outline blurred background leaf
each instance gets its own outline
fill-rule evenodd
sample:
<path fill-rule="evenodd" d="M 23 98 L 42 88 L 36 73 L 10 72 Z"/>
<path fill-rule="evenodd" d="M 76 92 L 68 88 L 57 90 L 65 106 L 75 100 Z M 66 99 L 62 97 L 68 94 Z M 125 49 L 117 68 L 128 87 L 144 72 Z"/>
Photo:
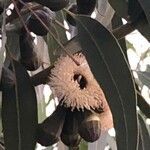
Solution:
<path fill-rule="evenodd" d="M 54 50 L 58 48 L 59 46 L 59 45 L 55 40 L 49 32 L 45 38 L 46 42 L 48 46 L 49 54 L 50 61 L 52 66 L 53 64 L 57 59 L 57 55 L 56 57 Z M 67 41 L 66 32 L 66 31 L 59 26 L 55 24 L 53 24 L 52 27 L 52 31 L 53 33 L 61 43 L 65 43 Z M 63 11 L 59 11 L 61 12 L 56 12 L 56 17 L 55 19 L 64 25 L 64 15 Z"/>

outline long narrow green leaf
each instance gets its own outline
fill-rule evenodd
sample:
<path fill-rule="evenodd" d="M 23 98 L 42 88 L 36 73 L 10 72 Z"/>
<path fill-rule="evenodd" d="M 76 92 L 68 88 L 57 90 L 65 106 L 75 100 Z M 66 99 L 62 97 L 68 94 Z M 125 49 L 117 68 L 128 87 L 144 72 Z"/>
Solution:
<path fill-rule="evenodd" d="M 138 129 L 137 124 L 136 103 L 136 99 L 134 87 L 131 74 L 129 70 L 128 66 L 122 51 L 116 40 L 111 33 L 98 22 L 95 20 L 88 17 L 82 16 L 77 16 L 76 19 L 78 23 L 79 36 L 81 45 L 84 53 L 88 61 L 92 71 L 96 79 L 104 91 L 105 94 L 113 114 L 114 124 L 116 130 L 117 144 L 119 150 L 136 150 L 137 144 Z"/>
<path fill-rule="evenodd" d="M 29 76 L 24 68 L 24 67 L 17 62 L 13 60 L 12 61 L 12 69 L 15 74 L 16 78 L 16 84 L 13 86 L 9 87 L 7 83 L 6 84 L 4 83 L 3 91 L 2 110 L 2 119 L 4 135 L 5 146 L 7 150 L 34 150 L 36 142 L 35 139 L 35 134 L 37 126 L 37 106 L 36 97 L 35 93 L 34 88 L 31 84 Z"/>

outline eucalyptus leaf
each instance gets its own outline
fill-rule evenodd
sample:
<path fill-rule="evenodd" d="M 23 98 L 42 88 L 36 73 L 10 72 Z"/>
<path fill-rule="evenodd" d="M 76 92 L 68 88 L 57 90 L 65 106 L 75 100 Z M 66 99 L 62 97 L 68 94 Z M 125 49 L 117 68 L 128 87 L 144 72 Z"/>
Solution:
<path fill-rule="evenodd" d="M 5 4 L 10 3 L 11 0 L 0 0 L 1 5 L 5 5 L 3 4 L 7 3 Z"/>
<path fill-rule="evenodd" d="M 97 20 L 106 27 L 108 28 L 111 22 L 113 16 L 115 12 L 113 8 L 112 8 L 108 2 L 108 0 L 104 0 L 102 1 L 98 1 L 98 5 L 96 19 Z"/>
<path fill-rule="evenodd" d="M 141 54 L 140 58 L 142 61 L 148 57 L 150 56 L 150 49 L 149 47 L 146 51 Z M 148 66 L 150 67 L 150 65 L 148 65 L 147 64 L 147 67 L 146 71 L 148 71 L 147 69 L 148 69 Z M 149 69 L 149 71 L 149 73 L 150 71 Z"/>
<path fill-rule="evenodd" d="M 137 102 L 138 106 L 143 114 L 148 118 L 150 118 L 150 106 L 140 93 L 138 91 L 137 96 Z"/>
<path fill-rule="evenodd" d="M 118 3 L 118 0 L 108 0 L 110 4 L 114 9 L 118 15 L 124 18 L 126 18 L 128 15 L 128 5 L 126 0 L 120 0 Z"/>
<path fill-rule="evenodd" d="M 59 45 L 55 40 L 50 33 L 48 33 L 45 39 L 46 39 L 46 42 L 48 46 L 49 51 L 49 55 L 51 64 L 52 66 L 55 61 L 56 61 L 57 57 L 54 53 L 54 50 L 58 48 L 59 46 Z M 64 28 L 63 30 L 60 26 L 53 24 L 51 28 L 53 33 L 58 40 L 62 43 L 65 43 L 67 40 L 66 34 Z M 64 15 L 62 11 L 58 12 L 56 14 L 56 20 L 57 20 L 63 24 L 64 22 L 63 23 L 64 19 Z"/>
<path fill-rule="evenodd" d="M 142 137 L 141 132 L 140 134 L 141 130 L 140 128 L 139 130 L 139 137 L 138 150 L 144 150 L 144 146 L 142 140 L 143 140 Z M 139 124 L 139 126 L 140 126 L 140 125 Z"/>
<path fill-rule="evenodd" d="M 5 150 L 4 146 L 0 144 L 0 150 Z"/>
<path fill-rule="evenodd" d="M 150 65 L 148 64 L 146 70 L 147 72 L 150 72 Z M 148 52 L 150 54 L 150 51 Z M 149 49 L 150 50 L 150 49 Z"/>
<path fill-rule="evenodd" d="M 74 37 L 70 40 L 68 41 L 63 45 L 66 50 L 71 54 L 74 54 L 81 51 L 82 49 L 79 42 L 79 38 L 80 37 L 76 36 Z M 58 57 L 60 57 L 62 55 L 66 55 L 66 54 L 62 49 L 60 46 L 59 48 L 54 51 L 54 54 Z"/>
<path fill-rule="evenodd" d="M 136 99 L 134 86 L 131 73 L 122 51 L 117 41 L 111 33 L 97 21 L 88 17 L 84 16 L 77 16 L 76 18 L 78 25 L 79 35 L 79 39 L 81 46 L 89 64 L 92 71 L 97 81 L 103 90 L 110 106 L 113 115 L 114 125 L 116 130 L 117 146 L 119 150 L 135 150 L 137 147 L 138 128 L 137 124 L 136 103 Z"/>
<path fill-rule="evenodd" d="M 15 32 L 10 32 L 8 33 L 7 34 L 7 44 L 6 42 L 7 46 L 7 47 L 11 53 L 12 57 L 13 57 L 18 60 L 20 56 L 20 47 L 19 38 L 19 34 Z"/>
<path fill-rule="evenodd" d="M 14 86 L 9 87 L 5 81 L 3 88 L 2 111 L 2 118 L 3 130 L 4 136 L 5 146 L 7 150 L 34 150 L 36 142 L 35 140 L 36 136 L 37 120 L 37 106 L 36 97 L 35 93 L 34 88 L 32 85 L 28 74 L 22 65 L 20 65 L 17 61 L 13 60 L 12 59 L 11 66 L 12 70 L 15 74 L 16 78 L 16 82 Z"/>
<path fill-rule="evenodd" d="M 150 7 L 149 9 L 150 5 L 150 1 L 148 0 L 138 0 L 142 7 L 146 15 L 147 19 L 150 25 Z"/>
<path fill-rule="evenodd" d="M 128 0 L 128 14 L 130 17 L 131 21 L 135 21 L 138 20 L 140 15 L 143 11 L 140 4 L 139 4 L 138 0 Z"/>
<path fill-rule="evenodd" d="M 112 19 L 112 29 L 115 29 L 121 26 L 122 24 L 123 26 L 122 18 L 115 13 Z M 123 38 L 118 41 L 123 51 L 125 56 L 127 57 L 125 58 L 129 58 L 127 56 L 127 49 L 126 42 L 125 38 Z"/>
<path fill-rule="evenodd" d="M 126 43 L 127 49 L 132 49 L 135 53 L 136 51 L 136 50 L 133 45 L 130 41 L 126 40 Z"/>
<path fill-rule="evenodd" d="M 150 89 L 150 72 L 144 71 L 145 72 L 139 71 L 137 71 L 137 72 L 139 79 L 143 84 L 144 85 L 148 86 Z"/>
<path fill-rule="evenodd" d="M 141 21 L 139 21 L 136 27 L 141 34 L 149 41 L 150 41 L 150 24 L 148 24 L 148 22 L 144 13 L 144 11 L 141 15 Z"/>
<path fill-rule="evenodd" d="M 138 149 L 141 150 L 149 150 L 150 146 L 150 134 L 146 125 L 146 123 L 144 117 L 143 118 L 142 114 L 139 113 L 138 117 L 139 119 L 139 123 L 140 129 L 139 127 L 140 130 L 141 142 L 143 149 Z"/>
<path fill-rule="evenodd" d="M 7 41 L 6 30 L 6 15 L 5 10 L 2 15 L 2 18 L 3 22 L 1 27 L 2 33 L 1 37 L 2 36 L 1 44 L 2 44 L 0 48 L 0 82 L 1 80 L 2 72 L 3 64 L 5 57 L 4 56 L 6 49 L 5 51 L 5 46 Z M 0 110 L 1 112 L 2 102 L 2 92 L 0 92 Z M 0 114 L 0 134 L 2 131 L 2 119 Z M 5 4 L 4 7 L 5 9 Z"/>
<path fill-rule="evenodd" d="M 81 150 L 88 150 L 88 143 L 83 140 L 82 140 L 79 147 L 80 147 Z"/>

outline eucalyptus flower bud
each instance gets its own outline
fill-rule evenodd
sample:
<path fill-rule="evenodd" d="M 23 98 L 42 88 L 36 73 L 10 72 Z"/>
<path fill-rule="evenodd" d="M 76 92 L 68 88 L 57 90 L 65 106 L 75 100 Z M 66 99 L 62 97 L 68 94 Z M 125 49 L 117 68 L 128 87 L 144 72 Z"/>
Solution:
<path fill-rule="evenodd" d="M 80 143 L 81 139 L 81 138 L 78 132 L 78 123 L 75 117 L 75 113 L 73 112 L 69 109 L 68 108 L 66 115 L 65 121 L 61 135 L 61 139 L 63 143 L 69 147 L 78 147 Z"/>
<path fill-rule="evenodd" d="M 101 134 L 101 125 L 100 116 L 99 118 L 98 114 L 92 112 L 87 110 L 83 111 L 85 112 L 78 112 L 77 119 L 78 119 L 79 131 L 80 136 L 86 141 L 89 142 L 93 142 L 99 139 L 99 138 Z"/>
<path fill-rule="evenodd" d="M 66 108 L 65 108 L 62 106 L 57 106 L 56 110 L 53 113 L 53 114 L 46 119 L 40 124 L 39 123 L 39 127 L 37 131 L 37 142 L 44 146 L 49 146 L 54 144 L 58 142 L 59 140 L 60 134 L 61 134 L 64 122 L 66 113 Z"/>

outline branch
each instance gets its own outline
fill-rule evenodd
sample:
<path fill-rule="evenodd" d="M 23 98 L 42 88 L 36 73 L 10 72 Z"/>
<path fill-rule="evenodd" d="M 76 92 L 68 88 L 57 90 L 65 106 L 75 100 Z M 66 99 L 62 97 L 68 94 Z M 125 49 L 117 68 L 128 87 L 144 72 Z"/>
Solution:
<path fill-rule="evenodd" d="M 140 24 L 142 21 L 143 23 L 143 18 L 141 19 L 140 17 L 139 20 L 135 22 L 130 22 L 117 28 L 112 31 L 112 32 L 114 35 L 118 40 L 123 38 L 130 33 L 135 30 L 139 23 Z M 40 5 L 36 4 L 38 5 L 28 6 L 30 8 L 25 9 L 20 12 L 21 15 L 25 15 L 29 13 L 30 11 L 28 10 L 33 10 L 31 11 L 37 10 L 43 8 L 43 7 L 44 6 Z M 18 15 L 16 13 L 12 13 L 12 15 L 8 16 L 6 19 L 6 23 L 12 22 L 14 20 L 18 18 Z M 55 23 L 59 24 L 56 20 Z"/>
<path fill-rule="evenodd" d="M 126 23 L 126 24 L 119 27 L 113 30 L 112 32 L 117 39 L 119 40 L 123 38 L 130 33 L 136 29 L 134 25 L 132 24 L 134 23 Z"/>
<path fill-rule="evenodd" d="M 30 78 L 33 85 L 36 86 L 43 84 L 45 84 L 49 82 L 49 79 L 48 78 L 51 72 L 51 68 L 52 70 L 54 66 L 51 66 L 47 68 L 36 74 Z M 13 73 L 9 70 L 7 68 L 3 68 L 3 77 L 1 82 L 0 83 L 0 91 L 2 91 L 4 84 L 4 83 L 6 84 L 7 82 L 7 86 L 11 87 L 16 84 L 15 83 L 14 78 L 15 78 Z"/>
<path fill-rule="evenodd" d="M 21 0 L 18 1 L 25 6 L 35 17 L 43 26 L 49 33 L 57 43 L 68 56 L 75 62 L 78 67 L 80 65 L 78 61 L 76 61 L 74 57 L 66 50 L 64 46 L 59 40 L 60 39 L 57 39 L 53 33 L 49 28 L 42 20 L 30 7 L 28 7 L 26 3 L 25 3 Z"/>
<path fill-rule="evenodd" d="M 6 18 L 6 23 L 12 22 L 14 20 L 18 18 L 18 17 L 17 13 L 12 13 L 11 15 Z M 42 8 L 44 6 L 38 5 L 34 5 L 32 6 L 28 6 L 33 10 L 37 10 Z M 29 13 L 30 11 L 27 9 L 25 9 L 19 13 L 22 15 L 25 15 Z"/>
<path fill-rule="evenodd" d="M 119 40 L 123 38 L 130 33 L 137 29 L 138 29 L 138 27 L 142 24 L 143 27 L 144 25 L 148 24 L 146 17 L 144 13 L 141 13 L 138 18 L 138 19 L 135 20 L 131 22 L 126 23 L 126 24 L 119 27 L 113 30 L 112 32 L 117 39 Z"/>
<path fill-rule="evenodd" d="M 12 0 L 13 4 L 14 4 L 15 10 L 21 22 L 25 29 L 28 34 L 29 35 L 30 35 L 30 31 L 29 31 L 27 26 L 23 18 L 22 19 L 22 15 L 20 13 L 20 9 L 19 9 L 15 0 Z"/>
<path fill-rule="evenodd" d="M 6 18 L 6 24 L 9 23 L 18 18 L 18 15 L 16 11 L 15 12 L 15 8 L 12 12 L 12 14 Z M 70 30 L 66 28 L 62 23 L 55 19 L 53 20 L 55 24 L 56 24 L 60 27 L 66 31 L 70 32 L 68 31 Z M 43 6 L 38 4 L 30 6 L 27 6 L 34 11 L 34 10 L 38 10 L 42 8 L 43 8 Z M 29 13 L 30 13 L 29 9 L 25 9 L 20 12 L 21 16 L 25 15 Z M 23 8 L 21 6 L 23 5 L 20 6 L 19 4 L 18 8 L 20 10 Z M 20 4 L 22 3 L 18 3 Z"/>

